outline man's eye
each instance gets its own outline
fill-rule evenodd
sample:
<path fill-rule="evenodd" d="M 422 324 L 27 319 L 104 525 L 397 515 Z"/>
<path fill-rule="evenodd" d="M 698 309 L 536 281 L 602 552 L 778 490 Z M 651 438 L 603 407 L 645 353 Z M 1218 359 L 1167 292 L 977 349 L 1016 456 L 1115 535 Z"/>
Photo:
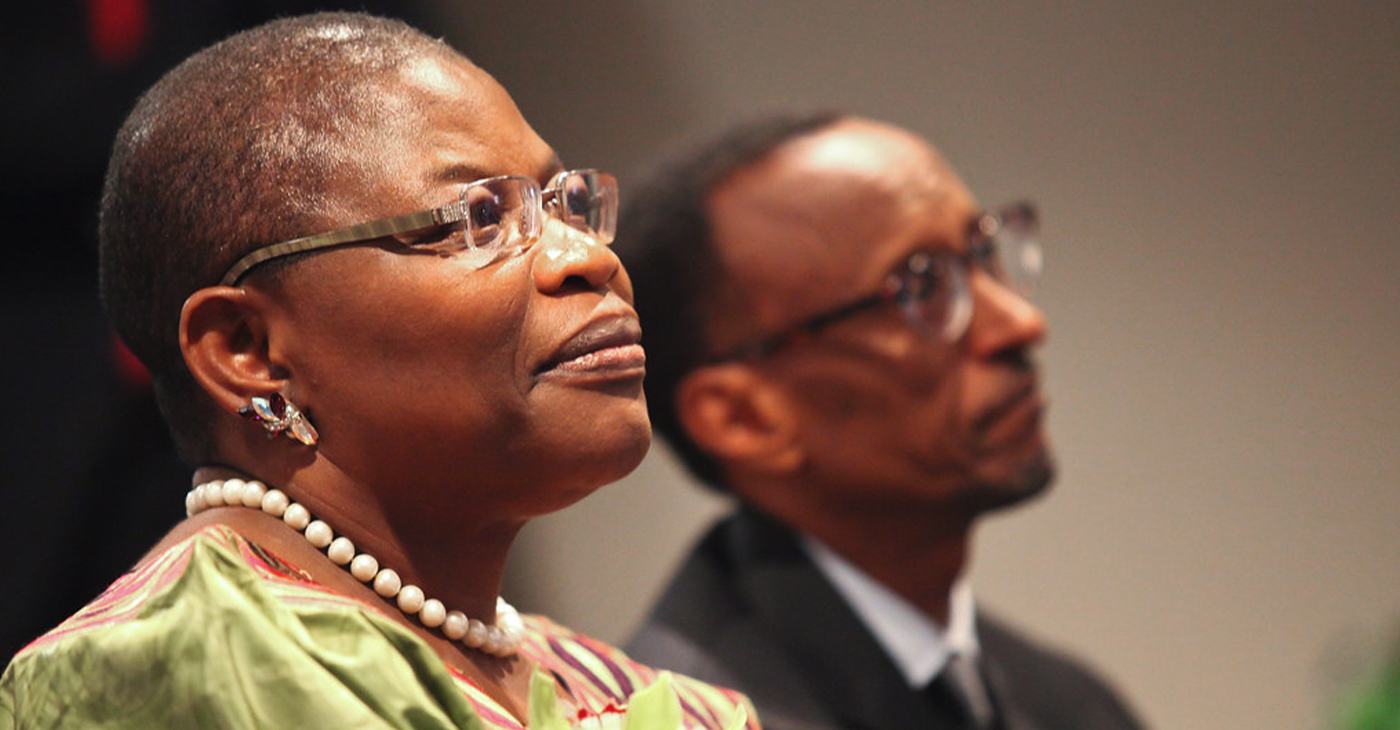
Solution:
<path fill-rule="evenodd" d="M 938 290 L 939 286 L 936 269 L 932 267 L 921 271 L 905 271 L 893 278 L 891 283 L 893 288 L 895 301 L 904 304 L 925 300 L 934 292 Z"/>

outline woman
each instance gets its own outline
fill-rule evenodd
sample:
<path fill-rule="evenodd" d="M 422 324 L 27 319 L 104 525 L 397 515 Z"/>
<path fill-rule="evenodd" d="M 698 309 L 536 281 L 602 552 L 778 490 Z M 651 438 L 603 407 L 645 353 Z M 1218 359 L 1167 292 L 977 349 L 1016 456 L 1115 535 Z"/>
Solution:
<path fill-rule="evenodd" d="M 567 172 L 494 80 L 451 49 L 399 23 L 360 15 L 320 15 L 273 22 L 206 49 L 172 71 L 143 97 L 117 137 L 104 194 L 101 226 L 103 302 L 125 342 L 152 372 L 159 399 L 183 454 L 199 466 L 185 504 L 190 515 L 98 600 L 16 656 L 0 682 L 0 715 L 20 727 L 559 727 L 628 719 L 628 727 L 740 727 L 747 721 L 740 696 L 636 665 L 615 650 L 538 617 L 522 618 L 497 597 L 507 550 L 529 518 L 562 508 L 633 469 L 651 439 L 641 387 L 644 359 L 627 276 L 610 250 L 617 192 L 611 176 L 591 170 Z"/>

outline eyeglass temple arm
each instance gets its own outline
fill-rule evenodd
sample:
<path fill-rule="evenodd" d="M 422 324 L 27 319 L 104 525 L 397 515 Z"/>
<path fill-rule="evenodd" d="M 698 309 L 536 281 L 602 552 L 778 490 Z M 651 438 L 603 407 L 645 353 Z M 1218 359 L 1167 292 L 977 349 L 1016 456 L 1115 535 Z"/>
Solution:
<path fill-rule="evenodd" d="M 398 234 L 459 222 L 467 218 L 466 204 L 460 201 L 440 208 L 376 220 L 331 231 L 295 239 L 255 250 L 237 261 L 228 271 L 220 282 L 220 286 L 232 286 L 249 270 L 262 263 L 275 258 L 345 244 L 363 242 Z"/>
<path fill-rule="evenodd" d="M 850 303 L 835 310 L 820 314 L 792 326 L 783 332 L 733 349 L 707 358 L 711 363 L 741 360 L 765 356 L 798 339 L 815 334 L 826 327 L 865 310 L 882 306 L 891 300 L 891 295 L 885 292 L 881 292 Z"/>

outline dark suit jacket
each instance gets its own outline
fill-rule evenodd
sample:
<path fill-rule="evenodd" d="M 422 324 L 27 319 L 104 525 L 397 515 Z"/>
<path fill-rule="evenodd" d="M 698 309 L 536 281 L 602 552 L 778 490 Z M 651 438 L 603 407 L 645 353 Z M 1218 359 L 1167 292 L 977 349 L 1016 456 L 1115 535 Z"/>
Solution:
<path fill-rule="evenodd" d="M 786 528 L 755 512 L 743 510 L 714 527 L 691 555 L 627 649 L 636 659 L 748 693 L 767 730 L 957 728 L 958 720 L 913 689 L 844 600 L 826 580 Z M 1141 725 L 1107 686 L 1074 661 L 1033 644 L 981 610 L 976 617 L 985 679 L 1005 730 L 1134 730 Z"/>

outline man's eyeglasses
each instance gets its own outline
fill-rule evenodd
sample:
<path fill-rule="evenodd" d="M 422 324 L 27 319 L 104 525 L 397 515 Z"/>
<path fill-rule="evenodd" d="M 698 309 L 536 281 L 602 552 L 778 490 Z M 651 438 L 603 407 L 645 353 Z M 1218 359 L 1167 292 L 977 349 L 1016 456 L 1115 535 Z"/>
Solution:
<path fill-rule="evenodd" d="M 1033 204 L 1022 202 L 980 216 L 969 225 L 966 251 L 915 251 L 899 269 L 890 273 L 878 292 L 809 318 L 778 333 L 739 346 L 708 358 L 712 362 L 743 360 L 765 356 L 802 338 L 809 337 L 838 322 L 866 311 L 890 305 L 897 306 L 911 327 L 949 343 L 957 342 L 965 333 L 971 320 L 973 301 L 968 281 L 971 268 L 976 267 L 1022 296 L 1028 296 L 1043 267 L 1043 253 L 1040 245 L 1038 216 Z"/>
<path fill-rule="evenodd" d="M 270 245 L 254 250 L 236 262 L 221 279 L 220 285 L 233 286 L 253 268 L 273 259 L 335 246 L 367 242 L 398 234 L 429 234 L 410 246 L 458 254 L 482 266 L 505 255 L 522 252 L 541 237 L 545 211 L 570 226 L 588 234 L 604 245 L 612 243 L 616 225 L 618 190 L 613 175 L 589 169 L 562 172 L 554 176 L 543 191 L 535 180 L 521 176 L 500 176 L 464 184 L 458 200 L 442 207 L 368 222 Z"/>

